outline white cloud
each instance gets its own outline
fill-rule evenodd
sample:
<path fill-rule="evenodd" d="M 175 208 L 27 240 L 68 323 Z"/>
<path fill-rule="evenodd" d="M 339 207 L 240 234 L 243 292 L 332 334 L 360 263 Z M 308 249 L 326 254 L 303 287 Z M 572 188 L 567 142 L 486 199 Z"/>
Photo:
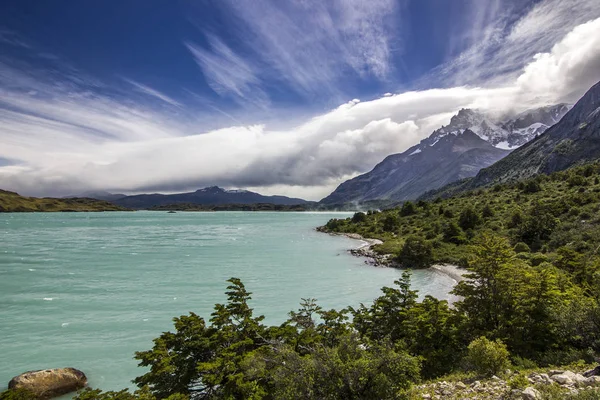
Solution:
<path fill-rule="evenodd" d="M 523 74 L 518 78 L 517 83 L 524 92 L 531 92 L 552 97 L 559 93 L 561 97 L 573 100 L 580 96 L 582 91 L 591 86 L 599 80 L 600 74 L 600 18 L 576 27 L 561 41 L 555 45 L 549 53 L 540 53 L 535 56 L 535 61 L 526 66 Z"/>
<path fill-rule="evenodd" d="M 528 64 L 535 54 L 549 52 L 554 45 L 577 26 L 600 17 L 600 8 L 597 0 L 542 0 L 523 10 L 524 2 L 518 1 L 512 2 L 508 0 L 504 2 L 472 0 L 475 12 L 474 22 L 471 31 L 472 44 L 461 54 L 434 71 L 424 81 L 441 77 L 441 82 L 457 85 L 468 84 L 476 85 L 487 84 L 496 84 L 518 77 L 524 65 Z M 515 20 L 515 14 L 525 13 L 519 18 Z"/>
<path fill-rule="evenodd" d="M 0 159 L 14 160 L 16 164 L 0 166 L 0 187 L 28 194 L 65 195 L 92 189 L 105 189 L 117 191 L 179 191 L 217 184 L 222 186 L 250 188 L 268 193 L 277 192 L 316 199 L 326 195 L 342 180 L 368 170 L 387 155 L 405 150 L 449 120 L 454 113 L 464 106 L 498 111 L 519 110 L 538 105 L 557 102 L 583 94 L 584 90 L 600 79 L 599 57 L 600 19 L 579 26 L 562 39 L 547 53 L 538 55 L 521 71 L 520 76 L 493 87 L 459 87 L 406 92 L 368 101 L 353 99 L 328 112 L 286 129 L 272 129 L 266 125 L 237 126 L 206 132 L 192 119 L 169 113 L 169 109 L 144 106 L 112 96 L 92 94 L 72 84 L 45 83 L 46 75 L 39 78 L 4 65 L 0 66 L 1 91 L 0 96 Z M 218 79 L 245 94 L 244 84 L 252 85 L 253 78 L 227 83 L 227 76 Z M 15 86 L 5 85 L 3 79 L 14 79 L 20 83 Z"/>

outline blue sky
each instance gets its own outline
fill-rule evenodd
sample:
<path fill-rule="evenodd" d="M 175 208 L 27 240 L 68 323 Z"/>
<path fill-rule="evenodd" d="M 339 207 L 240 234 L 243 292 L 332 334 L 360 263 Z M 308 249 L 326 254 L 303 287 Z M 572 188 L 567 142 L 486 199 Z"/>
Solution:
<path fill-rule="evenodd" d="M 0 12 L 0 187 L 28 194 L 61 195 L 99 189 L 128 192 L 189 190 L 212 184 L 319 199 L 345 179 L 367 171 L 387 155 L 410 147 L 444 123 L 461 107 L 475 107 L 498 113 L 516 112 L 532 106 L 574 100 L 600 78 L 600 5 L 594 0 L 382 0 L 206 1 L 110 0 L 101 2 L 4 0 Z"/>

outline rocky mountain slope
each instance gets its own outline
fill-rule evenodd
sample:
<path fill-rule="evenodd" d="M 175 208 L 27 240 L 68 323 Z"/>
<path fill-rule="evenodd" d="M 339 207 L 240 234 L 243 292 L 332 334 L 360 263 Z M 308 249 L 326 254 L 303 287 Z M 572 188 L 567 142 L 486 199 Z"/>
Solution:
<path fill-rule="evenodd" d="M 491 118 L 480 112 L 465 108 L 452 118 L 450 124 L 435 131 L 429 137 L 402 153 L 389 156 L 371 171 L 343 183 L 330 195 L 323 199 L 320 203 L 329 205 L 383 199 L 399 201 L 418 198 L 423 193 L 443 186 L 454 181 L 475 176 L 481 169 L 493 164 L 509 154 L 509 150 L 522 145 L 545 131 L 551 125 L 560 120 L 569 109 L 564 103 L 559 105 L 530 110 L 502 122 L 496 122 Z"/>
<path fill-rule="evenodd" d="M 308 203 L 305 200 L 297 198 L 291 198 L 283 196 L 264 196 L 254 192 L 243 190 L 226 190 L 217 186 L 213 186 L 195 191 L 195 192 L 172 194 L 167 195 L 163 194 L 144 194 L 124 197 L 112 201 L 118 205 L 135 209 L 146 209 L 159 206 L 182 204 L 210 205 L 225 204 L 249 204 L 268 203 L 278 205 L 295 205 Z"/>
<path fill-rule="evenodd" d="M 403 153 L 389 156 L 369 173 L 345 182 L 341 185 L 328 197 L 321 201 L 326 204 L 344 203 L 354 201 L 362 202 L 367 200 L 382 199 L 402 200 L 415 198 L 425 192 L 466 177 L 473 176 L 484 166 L 490 165 L 506 156 L 509 151 L 496 148 L 471 131 L 467 130 L 457 135 L 447 135 L 442 137 L 433 145 L 428 145 L 422 150 L 418 145 Z"/>

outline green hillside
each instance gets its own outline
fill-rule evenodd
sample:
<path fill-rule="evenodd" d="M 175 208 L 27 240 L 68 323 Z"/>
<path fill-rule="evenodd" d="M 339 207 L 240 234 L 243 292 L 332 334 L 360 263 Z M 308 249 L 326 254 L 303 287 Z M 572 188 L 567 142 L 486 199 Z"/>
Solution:
<path fill-rule="evenodd" d="M 352 218 L 331 220 L 322 229 L 329 232 L 342 233 L 357 233 L 365 237 L 381 239 L 386 243 L 374 247 L 375 251 L 394 255 L 397 262 L 410 264 L 407 260 L 398 258 L 407 240 L 420 243 L 432 249 L 428 264 L 449 263 L 466 266 L 471 253 L 471 246 L 485 231 L 507 238 L 518 253 L 519 258 L 533 265 L 549 262 L 554 265 L 564 267 L 564 262 L 589 264 L 597 255 L 600 239 L 600 163 L 593 163 L 548 175 L 540 175 L 535 178 L 517 183 L 499 185 L 464 193 L 456 197 L 431 201 L 407 202 L 401 207 L 378 212 L 358 213 Z M 564 257 L 575 257 L 577 261 L 567 261 Z M 588 275 L 592 271 L 577 271 Z"/>
<path fill-rule="evenodd" d="M 67 198 L 63 199 L 51 198 L 45 198 L 25 197 L 11 191 L 0 190 L 0 212 L 71 212 L 114 211 L 126 211 L 127 209 L 113 204 L 109 202 L 87 198 Z"/>

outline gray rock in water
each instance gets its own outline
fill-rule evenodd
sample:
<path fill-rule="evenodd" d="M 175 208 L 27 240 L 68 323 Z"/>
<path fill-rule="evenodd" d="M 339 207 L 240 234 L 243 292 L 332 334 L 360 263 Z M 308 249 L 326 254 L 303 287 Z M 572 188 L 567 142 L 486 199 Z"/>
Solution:
<path fill-rule="evenodd" d="M 29 371 L 13 378 L 8 385 L 8 389 L 23 389 L 28 391 L 40 399 L 47 399 L 55 397 L 84 388 L 87 384 L 87 377 L 82 371 L 72 368 L 59 368 L 34 371 Z"/>

